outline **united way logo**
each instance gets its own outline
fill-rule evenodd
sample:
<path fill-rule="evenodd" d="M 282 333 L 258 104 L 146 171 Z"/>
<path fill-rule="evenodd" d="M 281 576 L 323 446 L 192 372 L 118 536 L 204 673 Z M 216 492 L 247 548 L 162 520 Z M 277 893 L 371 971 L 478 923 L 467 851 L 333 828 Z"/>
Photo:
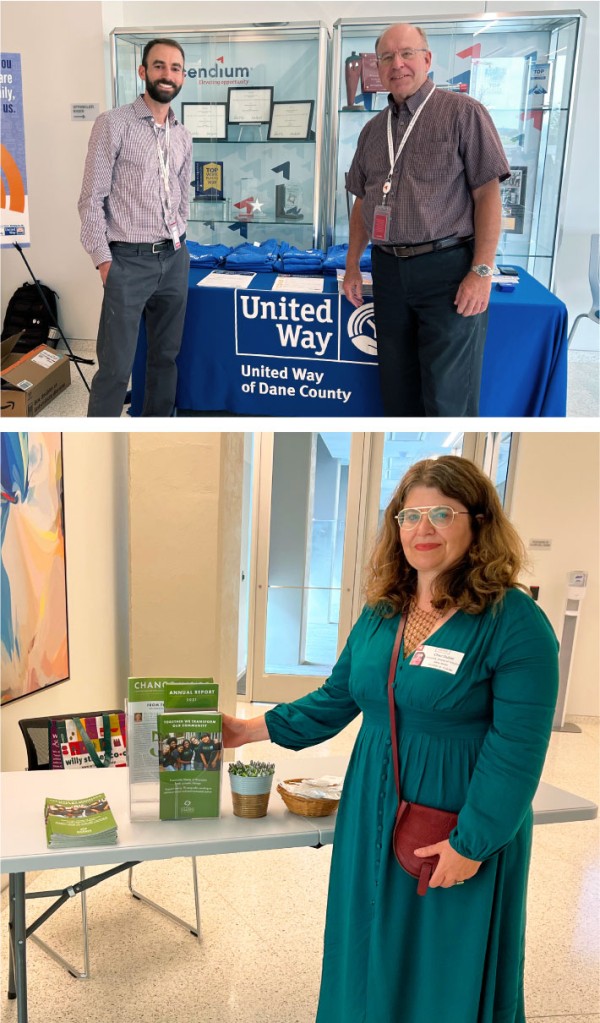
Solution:
<path fill-rule="evenodd" d="M 348 337 L 353 345 L 364 354 L 375 357 L 377 356 L 377 345 L 373 303 L 369 302 L 356 309 L 348 319 L 347 327 Z"/>

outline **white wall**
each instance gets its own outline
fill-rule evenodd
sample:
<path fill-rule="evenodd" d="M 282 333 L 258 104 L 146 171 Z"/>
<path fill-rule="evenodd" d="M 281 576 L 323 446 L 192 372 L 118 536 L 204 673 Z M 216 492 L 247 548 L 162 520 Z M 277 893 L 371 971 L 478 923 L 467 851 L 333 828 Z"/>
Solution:
<path fill-rule="evenodd" d="M 236 709 L 237 647 L 243 480 L 243 434 L 228 433 L 137 434 L 130 437 L 130 485 L 131 675 L 212 676 L 219 685 L 219 707 L 231 713 Z"/>
<path fill-rule="evenodd" d="M 63 437 L 66 553 L 70 660 L 70 679 L 4 706 L 1 715 L 1 770 L 24 770 L 27 762 L 24 743 L 18 725 L 18 719 L 53 714 L 73 713 L 123 706 L 128 672 L 128 606 L 127 437 L 122 434 L 65 433 Z"/>
<path fill-rule="evenodd" d="M 524 11 L 581 9 L 588 16 L 561 250 L 558 257 L 556 291 L 569 307 L 570 318 L 591 306 L 587 276 L 590 234 L 598 229 L 598 38 L 599 6 L 597 0 L 519 0 L 500 0 L 486 4 L 481 0 L 429 0 L 365 3 L 339 0 L 273 3 L 268 0 L 212 3 L 200 2 L 155 2 L 105 3 L 82 0 L 70 2 L 11 0 L 2 4 L 2 49 L 22 54 L 28 176 L 30 197 L 32 245 L 27 254 L 37 276 L 60 292 L 61 323 L 67 337 L 95 338 L 101 299 L 98 275 L 79 243 L 79 222 L 76 207 L 91 124 L 70 121 L 70 104 L 78 102 L 99 103 L 101 111 L 109 105 L 108 34 L 115 27 L 166 27 L 275 21 L 321 20 L 330 26 L 340 17 L 380 17 L 417 20 L 425 14 L 449 16 L 497 10 Z M 2 314 L 11 294 L 28 275 L 15 250 L 2 249 Z M 578 328 L 578 346 L 587 341 L 597 344 L 597 328 L 590 322 Z"/>
<path fill-rule="evenodd" d="M 547 613 L 560 641 L 565 607 L 567 572 L 583 569 L 589 573 L 587 593 L 582 605 L 566 711 L 571 715 L 599 715 L 600 710 L 598 623 L 600 619 L 599 582 L 600 557 L 599 538 L 599 473 L 600 447 L 598 433 L 521 433 L 520 438 L 511 519 L 526 544 L 533 538 L 551 539 L 551 550 L 528 552 L 534 565 L 529 582 L 540 584 L 540 604 Z"/>

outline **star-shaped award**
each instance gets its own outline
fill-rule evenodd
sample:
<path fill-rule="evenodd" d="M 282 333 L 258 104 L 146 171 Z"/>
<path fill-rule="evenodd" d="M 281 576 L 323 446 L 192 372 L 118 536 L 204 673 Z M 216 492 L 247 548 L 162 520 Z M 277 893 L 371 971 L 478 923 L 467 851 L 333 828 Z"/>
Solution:
<path fill-rule="evenodd" d="M 258 213 L 262 212 L 262 208 L 264 204 L 259 201 L 256 196 L 250 204 L 250 208 L 253 213 Z"/>

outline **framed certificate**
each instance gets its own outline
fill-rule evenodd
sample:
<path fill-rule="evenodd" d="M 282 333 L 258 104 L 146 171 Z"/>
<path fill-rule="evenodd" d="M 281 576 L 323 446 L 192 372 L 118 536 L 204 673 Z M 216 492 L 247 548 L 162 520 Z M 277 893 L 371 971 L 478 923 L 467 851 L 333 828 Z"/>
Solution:
<path fill-rule="evenodd" d="M 273 86 L 256 88 L 248 87 L 229 87 L 228 92 L 228 109 L 227 120 L 229 124 L 269 124 L 271 119 L 271 112 L 273 104 Z"/>
<path fill-rule="evenodd" d="M 296 101 L 282 102 L 273 104 L 271 120 L 268 133 L 268 139 L 288 141 L 297 140 L 305 140 L 309 138 L 313 114 L 314 100 Z"/>
<path fill-rule="evenodd" d="M 181 107 L 181 118 L 184 125 L 190 132 L 195 141 L 226 140 L 227 136 L 227 124 L 226 117 L 227 103 L 218 103 L 182 102 Z"/>

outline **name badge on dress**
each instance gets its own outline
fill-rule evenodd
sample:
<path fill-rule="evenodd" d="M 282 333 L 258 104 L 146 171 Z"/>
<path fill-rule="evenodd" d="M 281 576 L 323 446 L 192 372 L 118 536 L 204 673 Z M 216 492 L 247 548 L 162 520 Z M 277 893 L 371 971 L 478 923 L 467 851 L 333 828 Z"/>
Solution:
<path fill-rule="evenodd" d="M 418 666 L 431 668 L 443 671 L 455 675 L 464 657 L 464 653 L 443 648 L 440 648 L 428 645 L 421 645 L 416 648 L 409 662 L 411 666 Z"/>

